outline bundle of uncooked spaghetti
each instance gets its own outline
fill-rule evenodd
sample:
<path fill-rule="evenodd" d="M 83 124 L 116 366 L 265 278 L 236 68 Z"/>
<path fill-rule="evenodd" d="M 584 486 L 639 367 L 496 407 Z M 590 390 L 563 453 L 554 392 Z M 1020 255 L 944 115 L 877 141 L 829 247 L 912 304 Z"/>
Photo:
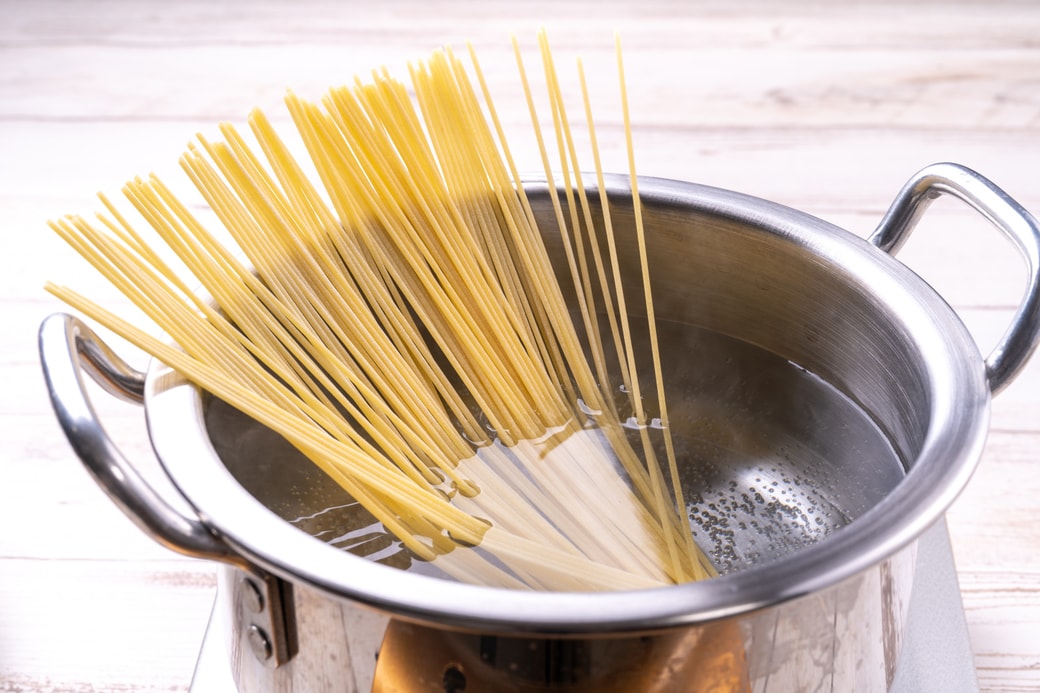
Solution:
<path fill-rule="evenodd" d="M 159 179 L 134 180 L 122 190 L 134 208 L 192 275 L 177 274 L 107 197 L 97 222 L 68 216 L 50 225 L 167 333 L 175 347 L 67 288 L 48 284 L 48 290 L 212 393 L 284 436 L 355 498 L 410 550 L 462 581 L 558 591 L 643 588 L 706 577 L 713 569 L 692 541 L 670 440 L 645 255 L 642 286 L 651 332 L 659 412 L 644 412 L 607 200 L 593 213 L 545 34 L 539 38 L 562 175 L 556 184 L 518 45 L 514 47 L 564 246 L 569 276 L 556 276 L 473 49 L 470 68 L 448 48 L 410 69 L 411 87 L 379 71 L 369 81 L 331 90 L 318 104 L 290 94 L 285 101 L 321 185 L 314 183 L 261 111 L 249 115 L 254 147 L 230 125 L 221 125 L 221 142 L 199 137 L 180 162 L 234 243 L 221 243 Z M 581 62 L 577 63 L 599 191 L 605 189 Z M 617 389 L 629 392 L 633 416 L 623 421 L 614 403 Z M 629 134 L 627 141 L 640 248 L 643 234 Z M 618 44 L 619 83 L 624 104 L 624 79 Z M 608 339 L 618 363 L 606 364 Z M 577 297 L 573 311 L 564 293 Z"/>

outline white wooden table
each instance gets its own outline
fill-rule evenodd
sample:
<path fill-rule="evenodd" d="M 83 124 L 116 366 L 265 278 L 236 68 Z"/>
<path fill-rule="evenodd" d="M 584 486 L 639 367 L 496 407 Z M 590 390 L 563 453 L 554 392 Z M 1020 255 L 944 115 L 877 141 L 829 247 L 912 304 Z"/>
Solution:
<path fill-rule="evenodd" d="M 213 566 L 175 556 L 144 538 L 94 486 L 72 455 L 52 418 L 39 371 L 34 337 L 41 318 L 62 307 L 40 290 L 45 278 L 59 279 L 106 301 L 116 296 L 52 236 L 44 221 L 67 212 L 93 213 L 95 191 L 116 192 L 124 180 L 153 170 L 175 178 L 176 158 L 196 130 L 211 132 L 220 119 L 241 122 L 250 107 L 260 106 L 284 123 L 279 101 L 288 87 L 312 96 L 382 64 L 397 69 L 441 44 L 473 41 L 496 83 L 508 123 L 520 125 L 523 115 L 513 82 L 507 35 L 514 31 L 529 48 L 538 26 L 546 25 L 562 65 L 580 53 L 591 70 L 609 71 L 614 29 L 624 38 L 641 173 L 728 187 L 800 208 L 865 236 L 906 178 L 926 163 L 950 159 L 981 171 L 1034 211 L 1040 211 L 1040 5 L 1026 1 L 816 4 L 785 0 L 747 4 L 679 2 L 369 3 L 301 2 L 16 2 L 0 1 L 0 290 L 4 323 L 0 338 L 0 691 L 166 691 L 187 689 L 214 593 Z M 1040 364 L 1035 363 L 995 401 L 990 439 L 976 477 L 948 515 L 980 682 L 985 691 L 1040 690 Z M 1024 269 L 1013 250 L 982 221 L 953 203 L 939 202 L 900 256 L 954 304 L 985 350 L 997 339 L 1019 299 Z M 103 402 L 108 428 L 131 458 L 152 466 L 139 410 Z M 607 114 L 601 128 L 617 134 L 618 119 Z"/>

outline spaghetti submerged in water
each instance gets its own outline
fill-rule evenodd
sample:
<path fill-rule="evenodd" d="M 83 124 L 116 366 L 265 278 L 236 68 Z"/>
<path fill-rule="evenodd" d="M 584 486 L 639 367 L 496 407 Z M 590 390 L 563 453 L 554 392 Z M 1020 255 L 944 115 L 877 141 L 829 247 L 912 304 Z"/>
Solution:
<path fill-rule="evenodd" d="M 65 287 L 48 284 L 48 290 L 207 390 L 285 437 L 365 507 L 412 552 L 460 580 L 494 586 L 556 590 L 634 589 L 704 578 L 714 572 L 689 532 L 668 426 L 645 253 L 641 257 L 661 425 L 651 427 L 644 409 L 607 200 L 595 214 L 583 181 L 552 55 L 544 33 L 538 37 L 563 180 L 556 186 L 519 47 L 514 48 L 562 239 L 569 278 L 555 274 L 472 47 L 468 51 L 475 83 L 460 57 L 447 49 L 410 68 L 411 88 L 383 72 L 353 86 L 333 89 L 317 104 L 290 94 L 285 101 L 321 185 L 312 181 L 263 113 L 254 110 L 248 120 L 257 148 L 230 125 L 222 125 L 220 142 L 199 137 L 180 161 L 234 243 L 221 243 L 158 178 L 136 179 L 122 190 L 134 208 L 192 275 L 189 279 L 173 270 L 107 197 L 97 222 L 68 216 L 50 225 L 171 337 L 174 347 Z M 581 62 L 577 63 L 599 191 L 605 189 Z M 627 107 L 624 118 L 640 249 L 643 245 Z M 629 393 L 633 421 L 623 421 L 614 403 L 619 386 Z M 573 318 L 561 282 L 569 282 L 578 307 Z M 617 363 L 607 364 L 605 339 L 612 343 Z M 620 44 L 616 45 L 621 90 L 625 102 Z"/>

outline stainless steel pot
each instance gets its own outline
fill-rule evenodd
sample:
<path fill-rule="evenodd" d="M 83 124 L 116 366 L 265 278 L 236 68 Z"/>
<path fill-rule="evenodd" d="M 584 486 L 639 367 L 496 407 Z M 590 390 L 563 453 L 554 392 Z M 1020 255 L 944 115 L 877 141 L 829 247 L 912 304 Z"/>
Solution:
<path fill-rule="evenodd" d="M 1026 211 L 980 175 L 950 163 L 921 170 L 903 189 L 874 234 L 866 241 L 804 213 L 734 192 L 653 178 L 641 182 L 657 313 L 664 326 L 686 335 L 669 357 L 669 369 L 687 427 L 676 432 L 686 447 L 685 472 L 694 527 L 704 542 L 721 536 L 732 549 L 714 553 L 725 573 L 713 580 L 639 592 L 589 593 L 519 592 L 471 586 L 382 565 L 329 545 L 286 521 L 315 501 L 329 507 L 335 499 L 296 501 L 328 490 L 269 435 L 156 362 L 146 375 L 131 371 L 74 317 L 55 315 L 40 327 L 41 356 L 55 412 L 76 452 L 107 492 L 144 530 L 174 550 L 224 563 L 219 591 L 232 670 L 241 691 L 517 691 L 882 690 L 891 683 L 902 635 L 918 537 L 942 515 L 967 482 L 983 449 L 991 396 L 1009 383 L 1028 360 L 1040 334 L 1040 227 Z M 999 344 L 985 360 L 953 310 L 923 281 L 892 256 L 929 202 L 943 193 L 960 197 L 991 221 L 1024 253 L 1029 276 L 1025 298 Z M 106 435 L 84 391 L 83 370 L 117 396 L 145 403 L 151 440 L 166 472 L 197 514 L 186 517 L 148 487 Z M 627 183 L 615 178 L 609 184 L 616 229 L 632 225 Z M 531 187 L 533 201 L 544 217 L 550 251 L 559 254 L 545 192 Z M 834 413 L 834 402 L 864 414 L 856 426 Z M 272 461 L 293 478 L 256 472 Z"/>

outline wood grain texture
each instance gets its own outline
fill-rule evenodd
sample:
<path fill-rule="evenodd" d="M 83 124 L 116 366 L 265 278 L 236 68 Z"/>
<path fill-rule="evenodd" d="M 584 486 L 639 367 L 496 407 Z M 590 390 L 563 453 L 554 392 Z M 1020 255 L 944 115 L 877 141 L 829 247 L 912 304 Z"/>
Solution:
<path fill-rule="evenodd" d="M 48 0 L 32 3 L 0 2 L 0 299 L 6 326 L 0 333 L 0 409 L 5 434 L 0 437 L 0 691 L 184 691 L 188 686 L 214 591 L 214 567 L 172 554 L 145 537 L 104 497 L 74 460 L 49 410 L 35 352 L 35 331 L 44 316 L 62 307 L 39 289 L 46 278 L 67 282 L 105 301 L 117 297 L 49 233 L 44 221 L 67 212 L 93 212 L 97 189 L 112 193 L 128 178 L 155 170 L 171 181 L 179 175 L 176 158 L 197 131 L 212 132 L 220 119 L 241 123 L 251 106 L 264 107 L 279 124 L 288 121 L 279 103 L 288 87 L 310 96 L 383 64 L 396 71 L 440 44 L 474 42 L 491 79 L 508 127 L 525 122 L 507 37 L 513 31 L 531 48 L 537 28 L 547 26 L 561 65 L 581 54 L 590 70 L 608 167 L 622 168 L 618 120 L 609 90 L 614 29 L 624 38 L 640 171 L 731 188 L 796 207 L 864 236 L 870 232 L 904 181 L 918 168 L 938 160 L 953 160 L 985 173 L 1032 210 L 1040 210 L 1040 3 L 1010 1 L 883 3 L 831 3 L 773 0 L 744 3 L 647 0 L 640 2 L 378 2 L 71 2 Z M 948 514 L 981 686 L 985 692 L 1040 690 L 1040 367 L 1035 362 L 994 402 L 991 437 L 971 484 Z M 899 256 L 929 281 L 959 312 L 985 351 L 997 342 L 1020 298 L 1025 270 L 1016 253 L 984 221 L 957 204 L 940 201 Z M 98 400 L 110 432 L 159 484 L 139 410 Z M 520 163 L 533 170 L 538 164 L 526 150 Z"/>

